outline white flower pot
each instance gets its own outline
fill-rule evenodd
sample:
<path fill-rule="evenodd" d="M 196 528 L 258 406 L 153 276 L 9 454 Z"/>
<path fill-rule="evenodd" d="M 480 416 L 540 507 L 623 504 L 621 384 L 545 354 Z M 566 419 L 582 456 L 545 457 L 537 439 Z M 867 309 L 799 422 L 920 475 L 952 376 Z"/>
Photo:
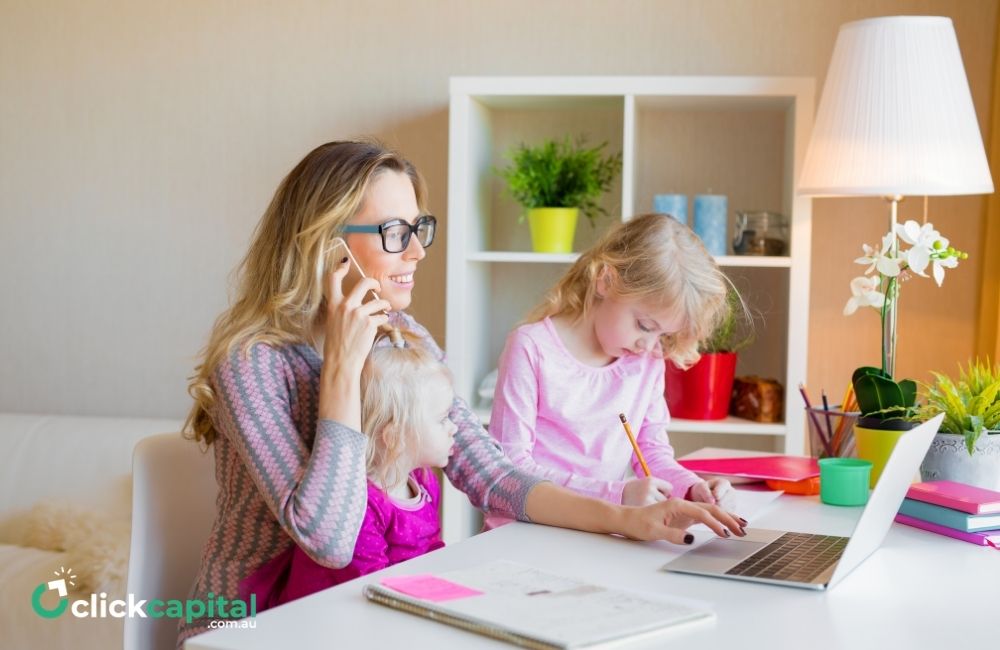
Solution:
<path fill-rule="evenodd" d="M 976 442 L 974 454 L 970 456 L 967 449 L 964 436 L 947 433 L 937 433 L 920 467 L 922 481 L 941 480 L 951 480 L 994 490 L 1000 490 L 1000 432 L 983 433 Z"/>

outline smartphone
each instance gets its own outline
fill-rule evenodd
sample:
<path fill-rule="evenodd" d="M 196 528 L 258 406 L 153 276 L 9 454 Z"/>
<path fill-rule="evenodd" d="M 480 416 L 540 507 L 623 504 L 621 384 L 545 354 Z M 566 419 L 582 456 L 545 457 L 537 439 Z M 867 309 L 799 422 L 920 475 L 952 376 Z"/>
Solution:
<path fill-rule="evenodd" d="M 345 297 L 351 292 L 360 280 L 367 277 L 360 265 L 347 245 L 344 239 L 336 237 L 331 242 L 326 254 L 328 270 L 335 268 L 345 256 L 348 258 L 350 267 L 342 282 L 342 292 Z M 373 300 L 379 300 L 380 296 L 374 290 L 369 290 L 363 298 L 362 302 L 367 303 Z"/>

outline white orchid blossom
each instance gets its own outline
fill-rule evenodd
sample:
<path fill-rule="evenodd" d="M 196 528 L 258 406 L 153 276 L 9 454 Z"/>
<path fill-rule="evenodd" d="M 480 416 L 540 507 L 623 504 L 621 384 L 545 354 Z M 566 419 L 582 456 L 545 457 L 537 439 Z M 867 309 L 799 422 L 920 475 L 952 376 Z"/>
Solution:
<path fill-rule="evenodd" d="M 877 269 L 882 274 L 887 276 L 894 277 L 898 275 L 900 271 L 900 261 L 891 257 L 890 256 L 894 239 L 893 233 L 887 233 L 883 238 L 881 248 L 877 250 L 864 243 L 863 248 L 865 256 L 856 259 L 855 262 L 859 264 L 869 265 L 865 272 L 867 276 Z"/>
<path fill-rule="evenodd" d="M 926 270 L 930 264 L 934 279 L 938 286 L 942 284 L 946 269 L 957 267 L 959 260 L 967 259 L 969 254 L 957 250 L 929 223 L 920 224 L 912 219 L 902 224 L 897 224 L 882 238 L 881 247 L 877 250 L 863 244 L 864 256 L 856 259 L 856 263 L 868 266 L 864 275 L 850 280 L 851 297 L 843 309 L 844 315 L 851 315 L 861 307 L 874 307 L 879 311 L 882 324 L 882 369 L 891 368 L 890 361 L 894 358 L 896 345 L 895 309 L 898 304 L 901 282 L 912 275 L 927 277 Z M 911 247 L 907 250 L 900 249 L 904 243 Z M 901 246 L 896 246 L 897 236 Z"/>
<path fill-rule="evenodd" d="M 896 233 L 903 241 L 912 246 L 917 246 L 929 249 L 934 248 L 934 243 L 942 238 L 939 232 L 935 230 L 933 224 L 929 223 L 921 224 L 914 220 L 909 220 L 902 224 L 896 224 Z"/>
<path fill-rule="evenodd" d="M 921 225 L 911 219 L 903 224 L 896 224 L 896 234 L 913 248 L 905 252 L 905 260 L 909 270 L 923 277 L 927 277 L 925 270 L 927 266 L 931 261 L 933 254 L 937 252 L 947 250 L 949 242 L 934 229 L 933 224 L 928 223 Z M 943 279 L 943 270 L 940 271 Z"/>
<path fill-rule="evenodd" d="M 933 259 L 933 268 L 932 270 L 934 279 L 939 287 L 942 285 L 944 277 L 944 268 L 956 268 L 958 265 L 958 258 L 954 257 L 947 257 L 940 259 Z"/>
<path fill-rule="evenodd" d="M 942 285 L 946 269 L 956 268 L 959 260 L 968 258 L 967 254 L 954 249 L 947 238 L 943 237 L 931 223 L 920 224 L 912 219 L 898 225 L 882 238 L 880 249 L 875 249 L 867 244 L 863 245 L 864 256 L 857 258 L 854 262 L 867 266 L 864 276 L 854 278 L 850 284 L 852 296 L 844 307 L 844 315 L 851 315 L 860 307 L 870 306 L 881 310 L 886 303 L 887 295 L 897 295 L 900 274 L 906 270 L 923 277 L 927 277 L 926 270 L 930 264 L 933 277 L 938 286 Z M 905 251 L 899 250 L 893 251 L 896 236 L 911 247 Z M 884 292 L 881 284 L 886 281 Z"/>
<path fill-rule="evenodd" d="M 852 295 L 845 306 L 843 311 L 844 315 L 851 315 L 860 307 L 868 306 L 881 309 L 885 301 L 885 295 L 879 289 L 879 281 L 876 277 L 860 276 L 853 279 L 850 284 Z"/>

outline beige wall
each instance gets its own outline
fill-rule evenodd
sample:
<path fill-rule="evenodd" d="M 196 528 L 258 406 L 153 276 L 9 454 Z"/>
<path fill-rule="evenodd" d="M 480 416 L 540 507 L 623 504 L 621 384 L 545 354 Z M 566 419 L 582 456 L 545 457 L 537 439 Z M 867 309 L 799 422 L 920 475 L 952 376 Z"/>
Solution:
<path fill-rule="evenodd" d="M 447 84 L 449 75 L 552 74 L 815 75 L 820 89 L 839 24 L 860 17 L 897 14 L 940 14 L 953 16 L 981 125 L 989 114 L 998 0 L 926 1 L 914 0 L 518 1 L 226 2 L 195 0 L 163 2 L 50 0 L 38 2 L 3 0 L 0 4 L 0 375 L 0 410 L 174 416 L 186 411 L 185 379 L 217 313 L 226 305 L 226 277 L 245 249 L 250 233 L 278 181 L 312 146 L 330 139 L 374 133 L 405 151 L 425 173 L 432 189 L 431 208 L 444 217 L 447 192 Z M 839 393 L 854 365 L 877 360 L 876 315 L 840 316 L 861 242 L 875 242 L 885 226 L 884 207 L 876 200 L 821 200 L 815 205 L 809 384 Z M 982 198 L 932 199 L 932 220 L 973 258 L 947 277 L 944 291 L 921 279 L 903 288 L 899 369 L 922 378 L 928 368 L 950 368 L 973 350 Z M 444 245 L 437 245 L 422 268 L 414 313 L 440 338 L 443 334 Z M 919 212 L 919 201 L 903 205 L 904 217 Z"/>

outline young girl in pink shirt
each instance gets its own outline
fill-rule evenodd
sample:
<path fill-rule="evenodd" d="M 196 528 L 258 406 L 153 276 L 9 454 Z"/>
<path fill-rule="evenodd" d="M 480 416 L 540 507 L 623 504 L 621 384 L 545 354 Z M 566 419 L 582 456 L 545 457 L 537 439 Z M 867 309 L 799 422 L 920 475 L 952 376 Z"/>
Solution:
<path fill-rule="evenodd" d="M 678 464 L 667 436 L 669 416 L 664 396 L 665 357 L 686 368 L 698 359 L 697 344 L 711 333 L 726 307 L 728 281 L 699 240 L 688 228 L 663 215 L 649 214 L 613 226 L 591 250 L 585 251 L 529 318 L 529 322 L 510 333 L 501 357 L 489 430 L 518 467 L 580 493 L 625 505 L 641 506 L 674 497 L 715 504 L 732 490 L 725 479 L 702 480 Z M 638 443 L 652 474 L 645 477 L 618 415 L 624 412 L 635 430 Z M 487 529 L 510 520 L 487 516 Z M 630 465 L 638 478 L 627 477 Z"/>
<path fill-rule="evenodd" d="M 391 327 L 376 343 L 362 372 L 362 430 L 368 434 L 367 460 L 368 482 L 367 509 L 350 564 L 340 569 L 328 568 L 318 563 L 296 544 L 264 565 L 241 583 L 240 593 L 244 599 L 255 593 L 259 609 L 266 609 L 313 593 L 442 547 L 439 513 L 440 488 L 431 467 L 443 468 L 449 461 L 457 427 L 449 418 L 454 392 L 448 370 L 409 333 Z"/>

